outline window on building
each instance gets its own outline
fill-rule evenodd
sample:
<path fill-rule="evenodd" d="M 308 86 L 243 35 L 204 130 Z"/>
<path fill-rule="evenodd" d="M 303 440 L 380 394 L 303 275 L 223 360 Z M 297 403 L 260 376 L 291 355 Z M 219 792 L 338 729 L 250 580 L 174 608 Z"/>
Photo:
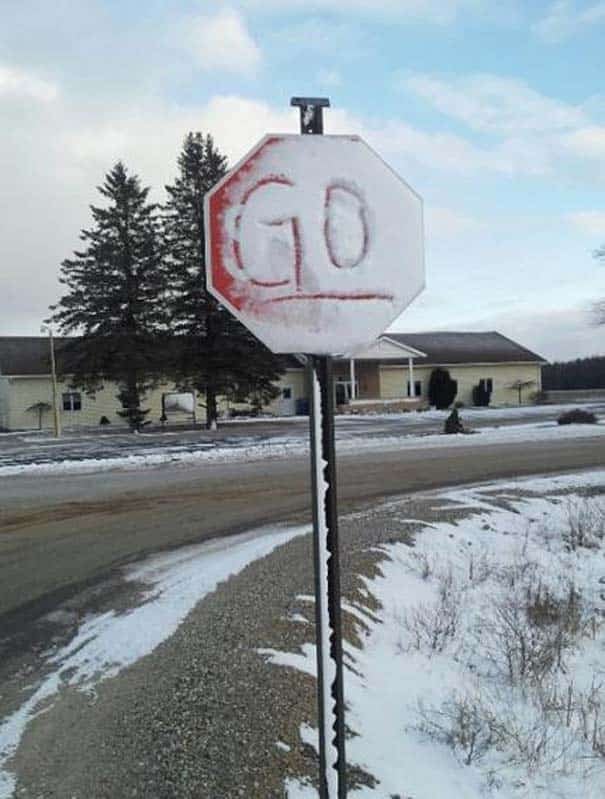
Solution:
<path fill-rule="evenodd" d="M 77 392 L 69 392 L 62 395 L 63 411 L 69 412 L 74 411 L 80 411 L 82 406 L 81 399 L 81 393 Z"/>
<path fill-rule="evenodd" d="M 282 390 L 282 398 L 288 400 L 292 398 L 292 388 L 290 387 L 284 387 Z"/>
<path fill-rule="evenodd" d="M 480 386 L 489 393 L 493 393 L 493 379 L 491 378 L 484 378 L 479 381 Z"/>
<path fill-rule="evenodd" d="M 418 397 L 422 396 L 422 380 L 414 380 L 414 388 L 415 392 L 413 396 Z M 407 383 L 407 396 L 410 397 L 412 396 L 411 391 L 411 384 L 409 380 Z"/>

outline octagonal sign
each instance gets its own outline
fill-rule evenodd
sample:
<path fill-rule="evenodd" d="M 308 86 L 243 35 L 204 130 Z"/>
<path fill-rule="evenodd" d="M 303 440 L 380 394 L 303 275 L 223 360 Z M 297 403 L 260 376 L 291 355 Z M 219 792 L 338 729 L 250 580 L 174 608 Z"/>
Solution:
<path fill-rule="evenodd" d="M 268 135 L 205 196 L 207 285 L 211 293 L 275 353 L 301 352 L 320 355 L 350 354 L 374 341 L 424 288 L 422 199 L 358 136 Z"/>

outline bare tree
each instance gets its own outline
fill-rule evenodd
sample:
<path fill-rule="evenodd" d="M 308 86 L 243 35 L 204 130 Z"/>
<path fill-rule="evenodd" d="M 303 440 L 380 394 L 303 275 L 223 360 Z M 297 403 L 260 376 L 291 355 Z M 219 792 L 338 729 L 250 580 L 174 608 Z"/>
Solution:
<path fill-rule="evenodd" d="M 593 316 L 595 325 L 605 325 L 605 298 L 603 298 L 593 304 Z M 605 265 L 605 244 L 594 252 L 595 259 L 602 261 Z"/>
<path fill-rule="evenodd" d="M 521 405 L 522 403 L 522 393 L 523 389 L 533 386 L 537 382 L 534 380 L 525 380 L 517 379 L 508 387 L 512 389 L 517 390 L 518 394 L 518 404 Z"/>

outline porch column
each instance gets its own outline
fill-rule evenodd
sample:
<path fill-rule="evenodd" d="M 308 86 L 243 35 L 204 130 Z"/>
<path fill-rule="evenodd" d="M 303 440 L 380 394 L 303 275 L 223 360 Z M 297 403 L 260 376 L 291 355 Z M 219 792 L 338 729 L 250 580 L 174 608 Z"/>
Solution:
<path fill-rule="evenodd" d="M 414 373 L 413 368 L 413 358 L 409 356 L 408 361 L 408 377 L 410 386 L 409 395 L 411 398 L 415 398 L 416 395 L 415 392 Z"/>
<path fill-rule="evenodd" d="M 355 363 L 353 357 L 350 360 L 350 370 L 351 392 L 351 399 L 356 399 L 357 397 L 355 385 Z"/>

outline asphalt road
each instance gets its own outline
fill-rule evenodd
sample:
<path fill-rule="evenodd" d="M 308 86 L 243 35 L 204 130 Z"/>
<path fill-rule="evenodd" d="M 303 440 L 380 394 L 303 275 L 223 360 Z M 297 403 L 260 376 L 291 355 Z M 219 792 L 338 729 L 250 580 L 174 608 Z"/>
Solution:
<path fill-rule="evenodd" d="M 173 466 L 139 471 L 38 477 L 4 477 L 0 482 L 0 630 L 9 637 L 65 599 L 109 576 L 117 567 L 149 553 L 240 531 L 268 522 L 309 519 L 309 464 L 306 456 L 232 464 L 204 464 L 191 468 Z M 478 447 L 474 445 L 389 452 L 346 453 L 339 458 L 338 483 L 342 511 L 393 495 L 444 486 L 499 478 L 603 466 L 605 462 L 603 438 L 587 438 L 580 441 L 543 441 Z"/>

